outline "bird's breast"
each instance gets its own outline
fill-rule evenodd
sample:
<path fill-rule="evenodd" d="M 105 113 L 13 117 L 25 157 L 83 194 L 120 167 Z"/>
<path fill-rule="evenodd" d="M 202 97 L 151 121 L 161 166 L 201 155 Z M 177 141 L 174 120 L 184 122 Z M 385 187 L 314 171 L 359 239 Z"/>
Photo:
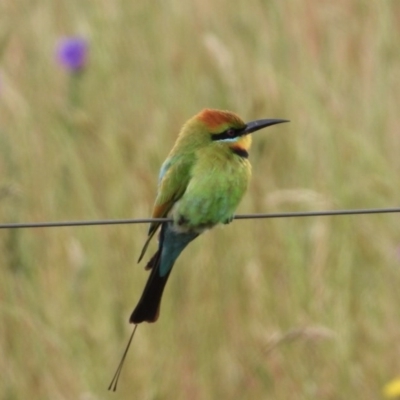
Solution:
<path fill-rule="evenodd" d="M 200 233 L 205 230 L 211 228 L 217 224 L 225 222 L 230 219 L 233 215 L 248 186 L 251 173 L 251 166 L 247 159 L 230 152 L 230 155 L 218 155 L 198 160 L 193 169 L 190 181 L 184 194 L 175 204 L 171 211 L 171 215 L 174 221 L 174 230 L 181 232 L 195 232 Z"/>

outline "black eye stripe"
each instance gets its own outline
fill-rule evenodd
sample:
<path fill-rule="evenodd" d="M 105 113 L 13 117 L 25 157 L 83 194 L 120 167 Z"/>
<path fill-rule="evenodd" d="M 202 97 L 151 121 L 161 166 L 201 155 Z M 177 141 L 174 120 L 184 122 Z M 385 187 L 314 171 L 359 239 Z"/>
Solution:
<path fill-rule="evenodd" d="M 218 141 L 226 139 L 231 139 L 242 135 L 242 129 L 228 128 L 228 129 L 220 133 L 211 135 L 211 139 L 214 141 Z"/>

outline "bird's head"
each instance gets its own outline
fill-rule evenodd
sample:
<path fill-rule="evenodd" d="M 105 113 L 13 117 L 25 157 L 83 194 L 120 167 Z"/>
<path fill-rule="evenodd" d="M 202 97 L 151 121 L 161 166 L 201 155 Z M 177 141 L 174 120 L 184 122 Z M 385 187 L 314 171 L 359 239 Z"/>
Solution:
<path fill-rule="evenodd" d="M 239 116 L 232 112 L 212 109 L 205 109 L 189 120 L 184 126 L 180 135 L 197 143 L 195 145 L 207 145 L 211 143 L 217 143 L 230 148 L 236 151 L 241 151 L 246 154 L 251 145 L 251 133 L 272 125 L 289 121 L 280 119 L 268 119 L 256 120 L 251 122 L 245 123 Z"/>

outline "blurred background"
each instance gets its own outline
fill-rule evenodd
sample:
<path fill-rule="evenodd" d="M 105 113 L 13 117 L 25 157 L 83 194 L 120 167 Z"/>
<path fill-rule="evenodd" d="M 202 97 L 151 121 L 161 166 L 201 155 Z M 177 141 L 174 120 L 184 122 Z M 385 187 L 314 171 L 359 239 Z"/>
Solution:
<path fill-rule="evenodd" d="M 288 118 L 292 122 L 254 134 L 251 158 L 254 180 L 237 213 L 249 213 L 399 206 L 400 158 L 400 3 L 395 1 L 324 1 L 298 0 L 233 2 L 224 0 L 134 2 L 123 0 L 81 1 L 19 0 L 0 3 L 0 222 L 19 222 L 148 217 L 155 197 L 158 171 L 184 122 L 205 107 L 230 109 L 247 121 L 262 118 Z M 140 325 L 124 368 L 116 395 L 106 391 L 132 328 L 127 321 L 149 274 L 136 262 L 147 233 L 146 225 L 7 230 L 0 231 L 0 399 L 74 399 L 91 400 L 111 398 L 160 399 L 378 399 L 390 394 L 384 386 L 400 376 L 400 215 L 383 215 L 238 221 L 200 236 L 180 257 L 167 286 L 158 323 Z"/>

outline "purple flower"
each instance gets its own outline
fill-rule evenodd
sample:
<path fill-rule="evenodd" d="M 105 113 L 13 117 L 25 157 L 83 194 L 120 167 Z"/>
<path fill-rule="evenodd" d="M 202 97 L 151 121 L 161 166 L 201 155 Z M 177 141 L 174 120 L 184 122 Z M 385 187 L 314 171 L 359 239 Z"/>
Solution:
<path fill-rule="evenodd" d="M 67 37 L 60 40 L 57 49 L 57 60 L 63 67 L 72 72 L 77 72 L 83 69 L 84 66 L 86 65 L 88 53 L 88 44 L 86 40 L 81 37 Z"/>

